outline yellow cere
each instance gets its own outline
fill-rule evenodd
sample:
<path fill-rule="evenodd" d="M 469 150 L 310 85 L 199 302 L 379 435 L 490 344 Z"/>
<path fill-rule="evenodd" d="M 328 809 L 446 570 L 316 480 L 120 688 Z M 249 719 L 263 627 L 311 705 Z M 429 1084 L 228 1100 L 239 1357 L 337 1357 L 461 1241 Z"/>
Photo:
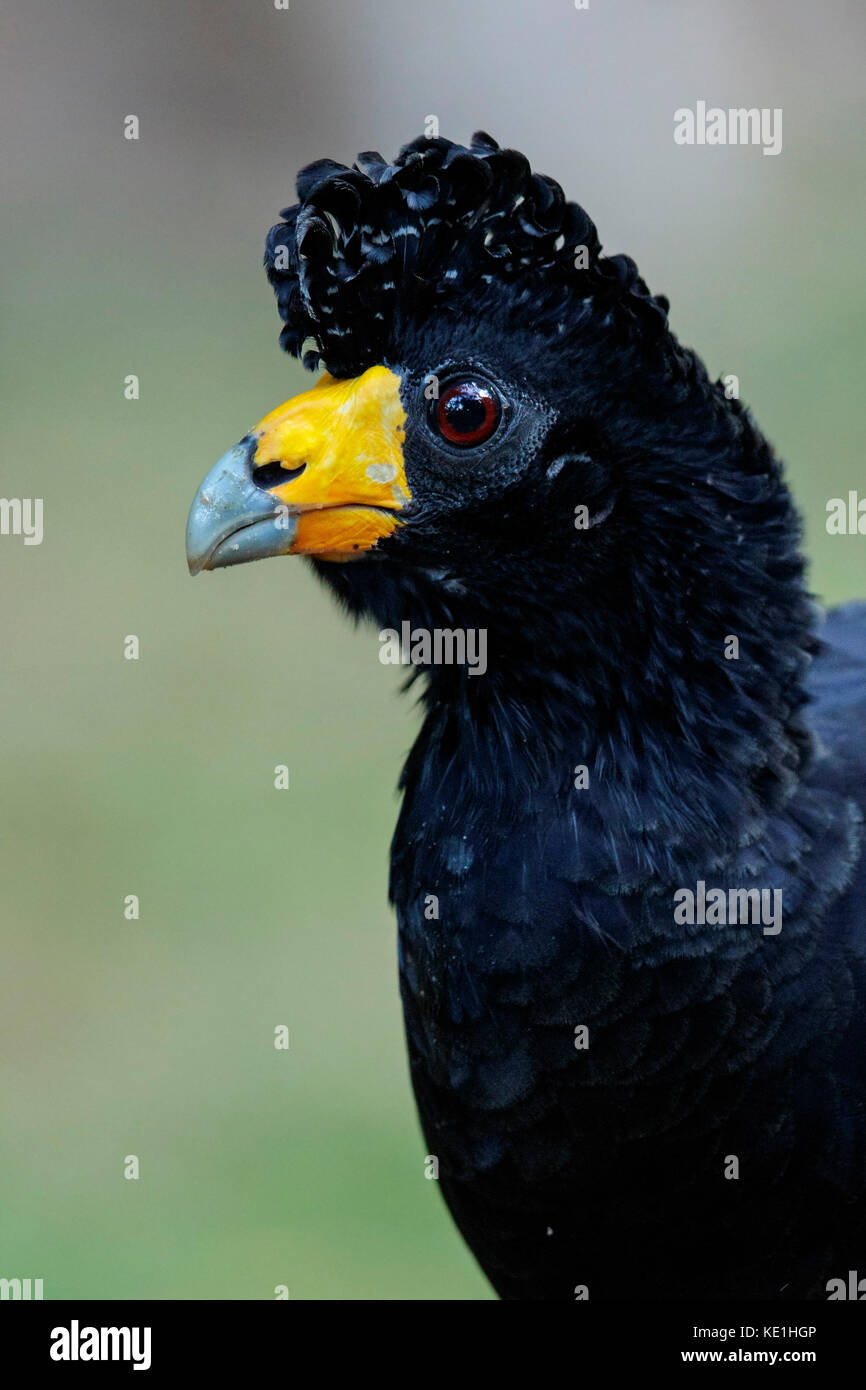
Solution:
<path fill-rule="evenodd" d="M 302 473 L 268 490 L 272 496 L 298 514 L 320 509 L 367 506 L 398 512 L 410 499 L 403 459 L 405 413 L 400 396 L 400 376 L 378 364 L 354 379 L 338 380 L 325 373 L 315 387 L 285 403 L 262 420 L 251 433 L 257 441 L 255 466 L 278 462 L 290 470 L 306 465 Z M 395 528 L 397 517 L 381 518 L 376 538 Z"/>

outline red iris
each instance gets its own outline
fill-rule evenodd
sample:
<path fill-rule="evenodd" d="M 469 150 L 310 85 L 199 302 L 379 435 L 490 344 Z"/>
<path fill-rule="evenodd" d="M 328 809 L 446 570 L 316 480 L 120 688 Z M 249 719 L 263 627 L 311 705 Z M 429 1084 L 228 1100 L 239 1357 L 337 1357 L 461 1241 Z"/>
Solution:
<path fill-rule="evenodd" d="M 498 425 L 500 417 L 500 404 L 493 390 L 484 383 L 471 380 L 461 380 L 445 387 L 435 402 L 434 419 L 437 430 L 448 443 L 460 447 L 468 447 L 482 443 L 490 437 Z"/>

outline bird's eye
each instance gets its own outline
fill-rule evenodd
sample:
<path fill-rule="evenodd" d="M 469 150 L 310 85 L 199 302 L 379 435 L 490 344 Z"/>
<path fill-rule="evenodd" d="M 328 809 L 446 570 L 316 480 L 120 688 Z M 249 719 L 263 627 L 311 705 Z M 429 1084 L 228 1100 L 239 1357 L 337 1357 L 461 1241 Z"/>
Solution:
<path fill-rule="evenodd" d="M 442 387 L 439 396 L 431 402 L 430 420 L 433 428 L 447 443 L 460 448 L 478 445 L 489 439 L 499 425 L 502 414 L 501 402 L 495 390 L 485 382 L 463 377 Z"/>

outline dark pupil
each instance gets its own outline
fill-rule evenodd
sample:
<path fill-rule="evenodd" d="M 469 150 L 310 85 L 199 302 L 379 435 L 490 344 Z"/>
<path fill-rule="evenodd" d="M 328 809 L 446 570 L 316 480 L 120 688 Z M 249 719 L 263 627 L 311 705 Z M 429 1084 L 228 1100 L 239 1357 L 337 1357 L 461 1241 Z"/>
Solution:
<path fill-rule="evenodd" d="M 487 416 L 484 399 L 479 392 L 464 388 L 446 401 L 445 411 L 448 428 L 459 434 L 470 434 L 484 426 Z"/>

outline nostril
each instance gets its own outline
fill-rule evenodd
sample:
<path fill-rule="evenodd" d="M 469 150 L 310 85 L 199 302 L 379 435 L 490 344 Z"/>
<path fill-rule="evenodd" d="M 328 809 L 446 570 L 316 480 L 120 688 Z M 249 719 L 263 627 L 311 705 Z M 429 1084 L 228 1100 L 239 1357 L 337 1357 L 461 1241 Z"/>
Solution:
<path fill-rule="evenodd" d="M 252 471 L 252 480 L 256 486 L 265 490 L 270 490 L 279 485 L 290 482 L 302 474 L 307 465 L 305 461 L 295 468 L 286 468 L 279 462 L 273 462 L 256 467 Z"/>

